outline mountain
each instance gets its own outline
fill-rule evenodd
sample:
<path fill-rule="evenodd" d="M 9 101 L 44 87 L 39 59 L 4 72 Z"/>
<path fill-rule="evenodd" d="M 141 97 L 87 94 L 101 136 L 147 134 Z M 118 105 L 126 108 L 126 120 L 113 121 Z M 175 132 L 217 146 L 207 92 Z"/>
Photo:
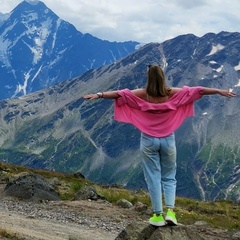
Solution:
<path fill-rule="evenodd" d="M 10 14 L 0 14 L 0 74 L 1 78 L 0 85 L 0 99 L 12 98 L 28 94 L 48 87 L 65 80 L 76 77 L 90 69 L 97 68 L 106 64 L 114 63 L 115 61 L 124 57 L 136 50 L 140 43 L 131 41 L 127 42 L 111 42 L 99 39 L 89 34 L 83 34 L 76 29 L 73 25 L 61 19 L 53 12 L 41 1 L 29 1 L 25 0 L 18 5 Z"/>
<path fill-rule="evenodd" d="M 146 82 L 147 64 L 158 63 L 164 68 L 169 85 L 177 87 L 202 85 L 202 86 L 232 89 L 239 95 L 240 65 L 239 61 L 240 49 L 240 33 L 221 32 L 217 34 L 209 33 L 200 38 L 191 34 L 180 36 L 161 43 L 150 43 L 122 59 L 94 70 L 90 70 L 78 77 L 64 81 L 48 88 L 16 99 L 1 100 L 0 105 L 0 151 L 1 161 L 19 165 L 71 173 L 79 171 L 88 179 L 95 182 L 105 184 L 119 184 L 132 189 L 146 188 L 142 172 L 139 154 L 139 142 L 140 132 L 130 125 L 113 121 L 113 100 L 84 101 L 82 97 L 84 94 L 115 89 L 144 87 Z M 239 150 L 240 134 L 239 121 L 240 117 L 239 104 L 239 98 L 229 99 L 216 95 L 203 97 L 195 103 L 195 117 L 187 119 L 176 133 L 176 138 L 178 154 L 177 189 L 178 196 L 182 196 L 205 200 L 227 199 L 236 201 L 240 201 L 240 159 Z"/>

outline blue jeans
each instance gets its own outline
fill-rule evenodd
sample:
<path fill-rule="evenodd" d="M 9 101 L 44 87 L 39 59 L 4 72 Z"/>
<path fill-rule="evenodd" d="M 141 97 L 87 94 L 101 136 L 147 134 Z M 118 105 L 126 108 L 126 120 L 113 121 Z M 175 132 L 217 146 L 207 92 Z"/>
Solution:
<path fill-rule="evenodd" d="M 175 203 L 176 187 L 176 178 L 175 180 L 176 172 L 176 152 L 175 137 L 174 133 L 168 136 L 159 138 L 153 137 L 143 133 L 141 133 L 140 149 L 141 153 L 144 175 L 147 185 L 151 200 L 153 211 L 158 214 L 163 212 L 162 195 L 164 195 L 165 205 L 169 208 L 174 208 Z"/>

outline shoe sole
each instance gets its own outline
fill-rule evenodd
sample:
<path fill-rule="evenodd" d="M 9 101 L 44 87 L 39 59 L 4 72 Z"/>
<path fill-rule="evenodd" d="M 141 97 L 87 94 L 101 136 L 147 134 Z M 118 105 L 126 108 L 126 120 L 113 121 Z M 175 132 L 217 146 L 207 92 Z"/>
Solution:
<path fill-rule="evenodd" d="M 164 222 L 158 223 L 149 221 L 149 224 L 157 227 L 162 227 L 167 225 L 166 222 Z"/>
<path fill-rule="evenodd" d="M 165 221 L 166 221 L 168 225 L 172 226 L 176 226 L 177 224 L 177 223 L 174 219 L 170 217 L 166 217 Z"/>

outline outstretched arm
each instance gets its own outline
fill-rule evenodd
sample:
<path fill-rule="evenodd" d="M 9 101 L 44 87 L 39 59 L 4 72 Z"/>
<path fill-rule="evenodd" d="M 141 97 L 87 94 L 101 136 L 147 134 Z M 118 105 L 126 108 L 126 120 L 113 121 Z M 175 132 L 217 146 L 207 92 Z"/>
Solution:
<path fill-rule="evenodd" d="M 231 97 L 235 97 L 236 95 L 236 93 L 233 93 L 231 89 L 226 90 L 224 89 L 210 88 L 206 88 L 204 87 L 201 92 L 202 95 L 209 95 L 218 94 L 222 96 L 229 97 L 229 98 Z"/>
<path fill-rule="evenodd" d="M 86 99 L 87 99 L 91 100 L 101 98 L 111 99 L 115 99 L 121 97 L 118 95 L 118 91 L 109 91 L 105 92 L 101 92 L 93 94 L 84 95 L 83 98 Z"/>

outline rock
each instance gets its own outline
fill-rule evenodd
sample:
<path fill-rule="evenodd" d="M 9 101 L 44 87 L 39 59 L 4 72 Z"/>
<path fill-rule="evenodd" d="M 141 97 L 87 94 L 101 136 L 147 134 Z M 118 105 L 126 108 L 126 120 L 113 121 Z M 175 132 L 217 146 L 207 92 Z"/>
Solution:
<path fill-rule="evenodd" d="M 148 206 L 147 205 L 140 202 L 138 202 L 134 205 L 134 209 L 139 212 L 146 212 L 148 210 Z"/>
<path fill-rule="evenodd" d="M 45 178 L 40 175 L 31 173 L 24 173 L 22 174 L 13 176 L 13 177 L 9 179 L 9 181 L 5 187 L 4 192 L 3 190 L 3 195 L 6 196 L 14 197 L 26 200 L 37 201 L 45 200 L 56 201 L 61 200 L 60 197 L 52 186 Z"/>
<path fill-rule="evenodd" d="M 56 177 L 53 178 L 48 180 L 51 185 L 54 186 L 61 186 L 61 184 L 60 180 Z"/>
<path fill-rule="evenodd" d="M 85 179 L 85 176 L 80 172 L 76 172 L 78 173 L 74 173 L 73 176 L 79 178 Z"/>
<path fill-rule="evenodd" d="M 176 239 L 187 240 L 203 240 L 204 238 L 199 235 L 196 231 L 190 227 L 184 226 L 183 225 L 179 226 L 169 227 L 171 226 L 161 227 L 156 227 L 149 225 L 141 223 L 131 223 L 114 239 L 117 240 L 168 240 Z"/>
<path fill-rule="evenodd" d="M 156 227 L 143 222 L 136 221 L 127 225 L 127 227 L 121 231 L 115 240 L 170 240 L 174 239 L 185 240 L 230 240 L 234 239 L 235 240 L 240 240 L 240 232 L 232 233 L 226 229 L 212 228 L 206 225 L 186 225 L 178 224 L 178 226 L 174 226 Z"/>
<path fill-rule="evenodd" d="M 128 224 L 126 228 L 121 231 L 115 239 L 116 240 L 140 240 L 140 236 L 142 231 L 146 225 L 142 223 L 130 223 L 132 224 Z M 150 234 L 149 235 L 150 237 Z"/>
<path fill-rule="evenodd" d="M 94 200 L 98 200 L 99 196 L 97 193 L 95 188 L 91 186 L 85 186 L 77 192 L 75 196 L 74 200 L 89 200 L 87 199 Z"/>
<path fill-rule="evenodd" d="M 133 207 L 132 203 L 128 201 L 125 199 L 120 199 L 117 203 L 117 205 L 123 208 L 129 208 Z"/>
<path fill-rule="evenodd" d="M 194 225 L 199 226 L 209 225 L 208 224 L 206 221 L 198 221 L 194 223 Z"/>
<path fill-rule="evenodd" d="M 235 232 L 237 233 L 233 234 L 232 239 L 235 240 L 240 240 L 240 232 Z"/>

